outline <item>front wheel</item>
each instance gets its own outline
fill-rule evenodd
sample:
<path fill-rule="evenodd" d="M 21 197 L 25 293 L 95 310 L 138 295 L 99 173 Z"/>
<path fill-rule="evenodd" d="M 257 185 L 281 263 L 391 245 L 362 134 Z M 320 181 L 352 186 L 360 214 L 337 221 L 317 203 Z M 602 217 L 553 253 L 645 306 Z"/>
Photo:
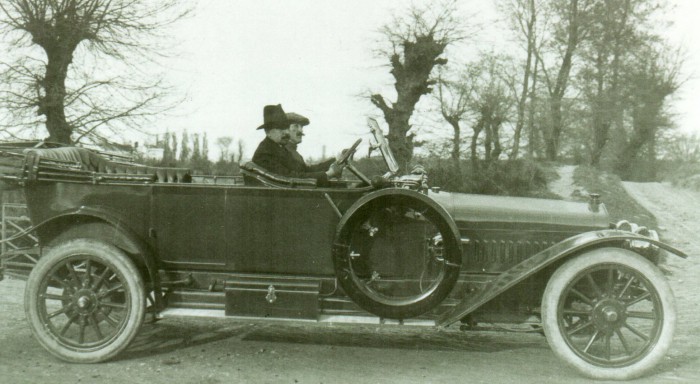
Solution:
<path fill-rule="evenodd" d="M 69 241 L 52 248 L 37 264 L 29 276 L 25 292 L 25 310 L 30 327 L 37 340 L 52 354 L 67 362 L 90 363 L 103 361 L 113 357 L 127 347 L 142 325 L 145 311 L 145 289 L 140 273 L 131 260 L 118 248 L 98 241 L 83 239 Z"/>
<path fill-rule="evenodd" d="M 601 248 L 580 255 L 560 266 L 552 276 L 544 292 L 542 306 L 543 327 L 549 343 L 555 354 L 585 375 L 597 379 L 614 379 L 623 380 L 638 377 L 654 367 L 665 355 L 672 341 L 676 318 L 675 301 L 668 283 L 657 267 L 645 258 L 631 251 L 618 248 Z"/>

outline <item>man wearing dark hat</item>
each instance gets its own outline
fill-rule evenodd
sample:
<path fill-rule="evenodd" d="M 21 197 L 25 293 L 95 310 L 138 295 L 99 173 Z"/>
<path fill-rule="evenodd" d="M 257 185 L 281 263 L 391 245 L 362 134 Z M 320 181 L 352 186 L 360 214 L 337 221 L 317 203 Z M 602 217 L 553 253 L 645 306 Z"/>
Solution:
<path fill-rule="evenodd" d="M 298 167 L 303 170 L 311 172 L 327 170 L 335 161 L 335 159 L 331 159 L 317 164 L 307 165 L 302 155 L 297 150 L 298 144 L 300 144 L 304 135 L 303 127 L 309 125 L 309 119 L 302 115 L 291 112 L 286 114 L 287 117 L 290 122 L 289 137 L 290 135 L 289 141 L 286 145 L 286 147 L 290 152 L 298 164 Z"/>
<path fill-rule="evenodd" d="M 302 178 L 313 178 L 317 180 L 317 185 L 322 186 L 329 185 L 328 179 L 342 174 L 342 167 L 333 162 L 327 170 L 311 170 L 299 163 L 285 146 L 289 142 L 290 138 L 289 130 L 290 122 L 280 104 L 265 106 L 263 112 L 264 123 L 256 129 L 265 129 L 266 138 L 260 143 L 253 156 L 253 162 L 270 172 L 289 177 Z"/>

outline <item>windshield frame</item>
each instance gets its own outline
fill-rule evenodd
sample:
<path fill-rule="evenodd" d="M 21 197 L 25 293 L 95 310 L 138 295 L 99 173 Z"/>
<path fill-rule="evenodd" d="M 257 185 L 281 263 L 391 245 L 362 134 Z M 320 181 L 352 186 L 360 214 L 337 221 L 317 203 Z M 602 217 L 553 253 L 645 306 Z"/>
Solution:
<path fill-rule="evenodd" d="M 376 119 L 369 117 L 367 119 L 367 123 L 376 142 L 376 147 L 378 147 L 385 161 L 390 172 L 394 175 L 398 172 L 399 166 L 389 146 L 388 141 L 384 135 Z"/>

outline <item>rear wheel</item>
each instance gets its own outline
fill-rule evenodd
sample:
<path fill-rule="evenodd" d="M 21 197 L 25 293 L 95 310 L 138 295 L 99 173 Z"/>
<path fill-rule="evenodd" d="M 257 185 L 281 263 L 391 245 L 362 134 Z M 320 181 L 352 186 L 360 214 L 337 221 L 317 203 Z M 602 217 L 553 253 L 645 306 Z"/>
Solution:
<path fill-rule="evenodd" d="M 145 291 L 141 275 L 131 260 L 119 248 L 94 240 L 79 239 L 66 242 L 51 249 L 37 264 L 29 276 L 25 293 L 25 311 L 32 331 L 39 342 L 51 353 L 65 361 L 84 363 L 100 362 L 115 356 L 125 348 L 137 334 L 144 320 L 145 304 Z"/>
<path fill-rule="evenodd" d="M 544 331 L 555 354 L 587 376 L 597 379 L 629 379 L 640 376 L 655 366 L 665 355 L 672 341 L 676 321 L 675 301 L 667 281 L 656 266 L 646 259 L 632 251 L 616 248 L 602 248 L 585 253 L 567 262 L 555 271 L 547 286 L 543 297 L 542 310 Z"/>

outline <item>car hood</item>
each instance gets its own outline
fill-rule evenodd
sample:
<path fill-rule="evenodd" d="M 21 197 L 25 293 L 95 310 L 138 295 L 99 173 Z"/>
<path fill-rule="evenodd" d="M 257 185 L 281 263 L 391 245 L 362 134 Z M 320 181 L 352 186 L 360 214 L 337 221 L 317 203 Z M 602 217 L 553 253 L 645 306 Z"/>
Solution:
<path fill-rule="evenodd" d="M 600 204 L 597 212 L 592 212 L 586 203 L 571 202 L 556 200 L 515 197 L 481 195 L 441 192 L 430 192 L 429 196 L 443 206 L 451 215 L 457 223 L 477 222 L 482 223 L 507 223 L 515 225 L 522 224 L 533 224 L 567 226 L 599 228 L 608 228 L 610 219 L 604 204 Z"/>

